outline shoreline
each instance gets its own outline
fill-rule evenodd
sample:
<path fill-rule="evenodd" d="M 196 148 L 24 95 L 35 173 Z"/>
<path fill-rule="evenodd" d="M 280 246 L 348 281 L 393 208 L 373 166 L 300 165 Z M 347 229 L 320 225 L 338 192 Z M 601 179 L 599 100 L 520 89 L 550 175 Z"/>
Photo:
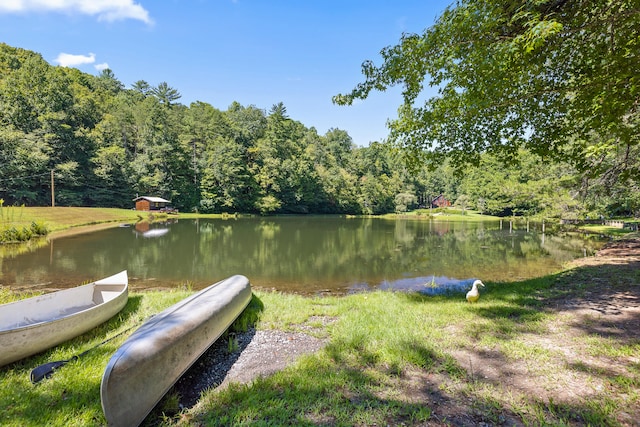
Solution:
<path fill-rule="evenodd" d="M 106 229 L 118 227 L 125 222 L 117 221 L 95 224 L 80 225 L 54 231 L 48 234 L 46 237 L 47 240 L 53 240 L 65 237 L 89 233 Z"/>
<path fill-rule="evenodd" d="M 311 413 L 317 408 L 305 396 L 311 382 L 322 407 L 316 416 L 328 420 L 371 414 L 391 425 L 406 424 L 410 417 L 423 415 L 423 425 L 489 425 L 562 424 L 631 426 L 640 417 L 638 403 L 637 346 L 640 341 L 640 235 L 609 242 L 595 255 L 582 260 L 563 271 L 532 283 L 514 282 L 509 286 L 489 287 L 480 302 L 472 306 L 462 299 L 419 297 L 383 293 L 355 294 L 342 298 L 317 296 L 306 298 L 256 290 L 255 296 L 262 320 L 245 331 L 233 331 L 215 342 L 165 397 L 146 422 L 153 425 L 205 425 L 215 418 L 241 419 L 246 413 L 260 413 L 273 406 L 272 393 L 287 404 L 272 414 L 295 423 L 300 412 Z M 42 417 L 54 414 L 63 426 L 79 416 L 100 420 L 97 385 L 87 385 L 87 378 L 98 378 L 107 358 L 96 351 L 86 362 L 71 365 L 38 388 L 52 395 L 68 397 L 51 403 L 42 394 L 34 394 L 27 373 L 35 364 L 68 357 L 110 335 L 114 326 L 104 325 L 99 336 L 82 337 L 47 353 L 2 369 L 2 386 L 8 391 L 0 402 L 7 407 L 7 414 L 27 426 L 35 413 Z M 171 293 L 151 293 L 131 299 L 132 318 L 144 318 L 160 302 L 172 297 Z M 104 345 L 105 355 L 117 348 L 116 342 Z M 12 405 L 16 396 L 26 405 L 24 410 Z M 319 365 L 326 374 L 321 382 L 316 378 Z M 281 396 L 283 380 L 287 390 L 299 391 Z M 376 356 L 379 360 L 357 358 L 360 354 Z M 369 375 L 375 382 L 359 381 Z M 254 422 L 267 420 L 256 414 Z M 396 341 L 395 334 L 406 339 Z M 394 365 L 399 360 L 411 361 Z"/>

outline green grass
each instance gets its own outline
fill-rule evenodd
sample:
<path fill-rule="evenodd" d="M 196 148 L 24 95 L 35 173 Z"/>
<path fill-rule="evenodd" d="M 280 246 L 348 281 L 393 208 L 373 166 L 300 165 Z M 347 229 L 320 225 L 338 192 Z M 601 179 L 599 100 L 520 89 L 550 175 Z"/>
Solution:
<path fill-rule="evenodd" d="M 119 223 L 128 223 L 140 221 L 153 221 L 159 219 L 166 219 L 168 215 L 129 209 L 76 207 L 44 207 L 0 206 L 0 229 L 11 227 L 31 227 L 33 223 L 39 224 L 46 227 L 47 231 L 59 233 L 84 226 L 111 225 Z M 171 218 L 235 218 L 235 215 L 219 214 L 206 215 L 186 213 L 181 213 L 177 215 L 171 215 Z"/>
<path fill-rule="evenodd" d="M 445 221 L 457 222 L 486 221 L 491 221 L 500 220 L 499 217 L 483 214 L 473 210 L 468 210 L 462 211 L 461 209 L 451 208 L 439 208 L 435 209 L 420 209 L 403 213 L 385 214 L 380 217 L 390 219 L 403 218 L 428 219 L 435 219 Z M 508 217 L 503 219 L 508 221 Z"/>
<path fill-rule="evenodd" d="M 46 207 L 4 206 L 0 205 L 0 227 L 31 227 L 32 223 L 41 224 L 46 227 L 49 232 L 58 232 L 72 228 L 83 226 L 123 222 L 131 222 L 154 219 L 154 215 L 147 212 L 136 211 L 131 209 L 103 208 L 75 207 Z M 435 219 L 446 221 L 498 221 L 499 217 L 481 214 L 472 210 L 466 210 L 463 215 L 461 210 L 452 208 L 440 208 L 431 210 L 427 209 L 416 210 L 400 214 L 387 214 L 380 217 L 392 219 L 404 217 L 408 218 Z M 608 234 L 614 236 L 629 234 L 629 230 L 624 230 L 612 227 L 592 225 L 580 227 L 590 232 Z M 185 219 L 194 218 L 214 218 L 233 219 L 238 217 L 237 213 L 227 214 L 208 214 L 180 213 L 174 217 Z M 526 218 L 518 217 L 514 218 L 501 218 L 506 222 L 514 220 L 521 224 L 527 222 Z M 159 217 L 156 213 L 155 218 Z"/>
<path fill-rule="evenodd" d="M 79 337 L 57 346 L 49 351 L 0 368 L 0 405 L 3 409 L 0 413 L 0 426 L 34 426 L 38 425 L 67 426 L 82 426 L 99 425 L 104 423 L 100 402 L 99 392 L 101 376 L 109 357 L 124 340 L 127 334 L 93 350 L 78 360 L 69 363 L 56 371 L 52 377 L 34 385 L 29 378 L 30 371 L 38 365 L 57 360 L 66 360 L 96 345 L 119 332 L 140 324 L 148 316 L 188 295 L 187 291 L 149 293 L 148 295 L 132 294 L 125 308 L 115 317 L 106 323 Z"/>
<path fill-rule="evenodd" d="M 519 415 L 525 424 L 568 424 L 583 419 L 598 425 L 617 425 L 616 414 L 625 405 L 638 403 L 638 374 L 631 372 L 617 379 L 609 392 L 577 406 L 537 400 L 535 396 L 514 393 L 498 384 L 482 381 L 451 356 L 458 350 L 493 351 L 502 357 L 505 367 L 514 362 L 520 363 L 545 382 L 572 374 L 576 368 L 557 363 L 562 356 L 559 350 L 546 347 L 529 338 L 541 339 L 550 332 L 551 324 L 558 320 L 558 315 L 544 310 L 540 298 L 548 296 L 553 284 L 553 277 L 518 283 L 490 285 L 478 304 L 471 306 L 458 297 L 434 297 L 392 292 L 379 292 L 336 298 L 306 298 L 269 293 L 257 295 L 264 306 L 258 326 L 296 330 L 312 313 L 338 319 L 327 328 L 331 341 L 321 353 L 303 358 L 296 365 L 268 378 L 258 380 L 249 386 L 235 386 L 221 392 L 208 392 L 197 408 L 184 414 L 182 425 L 379 425 L 439 421 L 431 414 L 438 409 L 406 399 L 403 390 L 396 387 L 398 380 L 416 371 L 444 377 L 441 390 L 435 389 L 431 392 L 450 394 L 452 399 L 471 403 L 485 421 L 499 423 L 504 413 Z M 586 337 L 579 347 L 591 346 L 594 342 Z M 296 314 L 282 316 L 284 306 Z"/>
<path fill-rule="evenodd" d="M 321 352 L 300 358 L 297 363 L 269 377 L 259 379 L 248 385 L 234 385 L 223 391 L 206 391 L 198 406 L 189 410 L 177 411 L 177 395 L 171 392 L 161 404 L 167 414 L 178 412 L 177 419 L 160 413 L 154 422 L 173 425 L 356 425 L 417 424 L 437 420 L 438 407 L 428 405 L 430 393 L 456 401 L 470 403 L 481 419 L 488 423 L 500 423 L 506 413 L 529 425 L 549 424 L 560 425 L 585 420 L 594 425 L 617 425 L 617 414 L 624 408 L 639 404 L 640 374 L 637 364 L 630 364 L 628 371 L 612 376 L 588 364 L 570 365 L 562 363 L 562 349 L 543 346 L 544 339 L 557 322 L 567 323 L 574 320 L 544 309 L 544 298 L 557 295 L 555 275 L 540 279 L 508 284 L 488 284 L 479 303 L 471 305 L 456 295 L 431 297 L 417 294 L 381 291 L 338 297 L 305 297 L 280 293 L 256 291 L 250 307 L 236 323 L 236 328 L 243 329 L 254 323 L 258 328 L 309 332 L 329 342 Z M 31 368 L 49 361 L 66 359 L 129 327 L 138 325 L 146 318 L 190 294 L 190 289 L 168 292 L 148 292 L 132 295 L 126 307 L 116 318 L 88 333 L 44 353 L 0 369 L 0 424 L 20 426 L 42 425 L 77 426 L 104 424 L 99 397 L 100 379 L 109 357 L 124 340 L 124 336 L 97 348 L 80 360 L 67 364 L 50 378 L 34 386 L 28 379 Z M 507 371 L 512 363 L 523 367 L 541 380 L 552 382 L 567 376 L 586 375 L 606 379 L 606 390 L 591 397 L 580 405 L 542 400 L 484 379 L 476 373 L 478 366 L 466 366 L 466 360 L 453 357 L 459 352 L 493 352 Z M 639 354 L 640 346 L 637 342 L 621 342 L 589 334 L 574 339 L 571 345 L 591 355 L 618 358 Z M 424 378 L 439 378 L 439 383 L 421 385 L 413 392 L 425 394 L 424 401 L 408 398 L 406 380 L 417 373 Z M 236 347 L 228 336 L 223 338 L 232 352 Z"/>
<path fill-rule="evenodd" d="M 9 207 L 0 207 L 0 223 L 6 226 L 27 226 L 34 222 L 44 224 L 50 232 L 86 225 L 92 225 L 113 222 L 136 221 L 149 214 L 128 209 L 102 208 L 70 207 L 29 207 L 21 206 L 17 207 L 11 206 Z"/>
<path fill-rule="evenodd" d="M 629 229 L 626 229 L 609 226 L 603 225 L 594 225 L 591 224 L 587 225 L 583 225 L 577 228 L 586 232 L 596 234 L 603 234 L 616 237 L 624 236 L 628 235 L 633 232 Z"/>
<path fill-rule="evenodd" d="M 537 279 L 510 283 L 487 283 L 479 303 L 469 305 L 462 295 L 429 296 L 399 292 L 381 291 L 337 297 L 309 297 L 256 290 L 250 307 L 233 325 L 239 331 L 253 325 L 262 330 L 302 331 L 328 341 L 323 351 L 305 356 L 281 372 L 246 385 L 235 384 L 222 391 L 208 390 L 193 409 L 178 410 L 176 393 L 171 390 L 147 423 L 167 425 L 286 425 L 319 426 L 447 424 L 441 404 L 460 409 L 466 420 L 488 424 L 510 424 L 509 419 L 528 425 L 623 425 L 637 415 L 640 404 L 640 341 L 617 325 L 608 325 L 596 316 L 583 318 L 572 312 L 557 312 L 549 301 L 585 297 L 605 279 L 609 291 L 637 292 L 638 271 L 613 265 L 602 267 L 582 267 Z M 187 285 L 173 291 L 132 293 L 122 313 L 94 330 L 43 353 L 0 368 L 0 426 L 89 426 L 105 424 L 99 396 L 100 380 L 108 360 L 129 333 L 95 349 L 80 360 L 66 364 L 50 378 L 34 386 L 29 380 L 30 369 L 47 362 L 67 359 L 140 322 L 192 293 Z M 573 399 L 546 398 L 540 395 L 557 384 L 571 391 Z M 105 210 L 99 220 L 122 221 L 136 211 Z M 31 295 L 16 295 L 0 286 L 0 303 Z M 498 378 L 486 378 L 482 373 L 486 361 L 493 361 Z M 60 228 L 65 220 L 55 212 L 47 219 Z M 232 336 L 221 336 L 230 351 L 238 350 Z M 616 333 L 603 335 L 603 326 Z M 519 381 L 531 388 L 518 387 Z"/>
<path fill-rule="evenodd" d="M 23 299 L 36 296 L 43 293 L 39 291 L 27 291 L 29 290 L 19 292 L 15 292 L 5 287 L 0 286 L 0 304 L 4 304 Z"/>

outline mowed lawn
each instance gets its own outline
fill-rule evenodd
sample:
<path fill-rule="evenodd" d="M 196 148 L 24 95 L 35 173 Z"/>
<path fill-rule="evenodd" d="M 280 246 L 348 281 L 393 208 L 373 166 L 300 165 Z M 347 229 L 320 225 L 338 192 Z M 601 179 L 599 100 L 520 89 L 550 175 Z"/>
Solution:
<path fill-rule="evenodd" d="M 27 226 L 34 222 L 41 223 L 45 225 L 50 232 L 62 230 L 72 227 L 114 222 L 133 221 L 141 219 L 143 215 L 147 217 L 148 213 L 144 213 L 130 209 L 106 208 L 74 207 L 27 207 L 5 206 L 0 208 L 0 225 L 7 227 L 12 227 Z"/>

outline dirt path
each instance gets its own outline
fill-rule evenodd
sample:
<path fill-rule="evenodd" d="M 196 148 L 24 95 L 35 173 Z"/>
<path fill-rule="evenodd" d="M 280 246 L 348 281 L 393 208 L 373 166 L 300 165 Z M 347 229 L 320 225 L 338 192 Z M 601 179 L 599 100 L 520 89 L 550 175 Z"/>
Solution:
<path fill-rule="evenodd" d="M 557 280 L 554 289 L 555 296 L 545 301 L 547 311 L 555 313 L 554 321 L 546 325 L 546 333 L 520 334 L 517 344 L 523 344 L 531 348 L 539 348 L 554 355 L 543 364 L 536 366 L 519 361 L 505 360 L 503 352 L 484 349 L 466 349 L 456 352 L 454 356 L 460 365 L 464 367 L 471 376 L 487 383 L 499 384 L 505 392 L 532 398 L 539 402 L 552 402 L 565 408 L 586 406 L 592 397 L 607 395 L 611 382 L 617 378 L 627 378 L 640 367 L 640 354 L 621 354 L 614 357 L 603 355 L 584 346 L 590 337 L 610 339 L 613 345 L 640 343 L 640 239 L 635 238 L 610 242 L 595 257 L 576 259 Z M 640 407 L 626 407 L 617 409 L 617 421 L 623 426 L 640 426 Z M 471 414 L 458 411 L 453 406 L 445 417 L 455 425 L 473 425 L 480 420 Z M 503 420 L 509 425 L 523 425 L 520 421 L 507 417 Z M 587 425 L 577 420 L 575 425 Z"/>

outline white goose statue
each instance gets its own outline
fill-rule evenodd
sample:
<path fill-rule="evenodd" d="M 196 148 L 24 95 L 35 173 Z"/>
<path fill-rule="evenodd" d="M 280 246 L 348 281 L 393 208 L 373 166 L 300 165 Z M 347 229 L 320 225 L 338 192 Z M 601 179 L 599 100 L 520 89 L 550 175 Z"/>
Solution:
<path fill-rule="evenodd" d="M 484 285 L 480 280 L 476 280 L 473 282 L 472 289 L 466 294 L 466 298 L 468 302 L 472 303 L 478 301 L 480 294 L 478 289 L 478 285 L 484 287 Z"/>

